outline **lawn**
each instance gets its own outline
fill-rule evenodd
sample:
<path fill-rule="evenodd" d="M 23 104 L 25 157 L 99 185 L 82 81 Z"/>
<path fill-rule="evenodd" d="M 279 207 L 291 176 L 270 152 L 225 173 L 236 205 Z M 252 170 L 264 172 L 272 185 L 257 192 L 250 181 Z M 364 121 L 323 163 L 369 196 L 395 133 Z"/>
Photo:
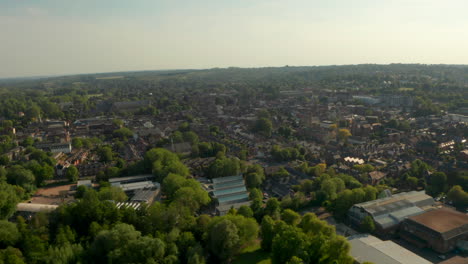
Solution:
<path fill-rule="evenodd" d="M 401 91 L 413 91 L 414 89 L 415 88 L 402 87 L 398 89 Z"/>
<path fill-rule="evenodd" d="M 235 264 L 271 264 L 270 254 L 268 252 L 264 252 L 260 247 L 260 241 L 257 240 L 252 244 L 245 247 L 241 250 L 241 254 L 236 257 L 232 263 Z"/>

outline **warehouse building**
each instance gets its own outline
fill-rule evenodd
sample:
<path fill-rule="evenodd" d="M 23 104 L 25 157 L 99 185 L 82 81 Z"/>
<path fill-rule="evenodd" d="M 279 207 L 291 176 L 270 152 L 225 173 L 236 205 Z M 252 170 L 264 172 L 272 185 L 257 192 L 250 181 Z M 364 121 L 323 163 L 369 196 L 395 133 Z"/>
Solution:
<path fill-rule="evenodd" d="M 351 247 L 350 251 L 350 255 L 354 258 L 357 263 L 361 263 L 368 262 L 382 264 L 428 264 L 432 263 L 404 248 L 390 240 L 386 241 L 383 241 L 376 237 L 366 234 L 359 234 L 361 235 L 352 236 L 348 238 Z"/>
<path fill-rule="evenodd" d="M 149 204 L 149 205 L 153 203 L 160 193 L 161 188 L 159 183 L 151 181 L 156 176 L 152 175 L 137 175 L 139 176 L 134 176 L 115 178 L 109 179 L 111 186 L 121 188 L 130 198 L 129 202 L 117 204 L 119 208 L 123 206 L 127 207 L 131 207 L 135 209 L 136 204 L 145 203 Z"/>
<path fill-rule="evenodd" d="M 348 216 L 351 223 L 357 226 L 360 225 L 366 216 L 370 216 L 373 220 L 375 224 L 377 232 L 383 235 L 390 234 L 397 230 L 400 224 L 405 218 L 421 214 L 429 209 L 433 209 L 435 202 L 432 197 L 426 195 L 424 191 L 410 191 L 412 192 L 400 193 L 383 198 L 354 205 L 348 212 Z"/>
<path fill-rule="evenodd" d="M 420 247 L 425 247 L 430 248 L 440 253 L 446 253 L 454 249 L 461 244 L 460 242 L 468 240 L 468 215 L 462 213 L 450 208 L 441 208 L 439 209 L 430 211 L 414 216 L 410 217 L 403 222 L 400 234 L 404 239 Z"/>

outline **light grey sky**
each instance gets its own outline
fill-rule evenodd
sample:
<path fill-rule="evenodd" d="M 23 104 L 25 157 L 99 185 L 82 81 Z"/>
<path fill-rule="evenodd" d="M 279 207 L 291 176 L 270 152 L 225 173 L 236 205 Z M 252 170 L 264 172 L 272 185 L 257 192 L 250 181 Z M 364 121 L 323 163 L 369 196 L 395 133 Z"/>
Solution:
<path fill-rule="evenodd" d="M 380 63 L 468 64 L 468 1 L 463 0 L 243 0 L 18 0 L 0 0 L 0 77 L 28 76 L 161 69 L 226 67 L 232 66 L 247 67 Z"/>

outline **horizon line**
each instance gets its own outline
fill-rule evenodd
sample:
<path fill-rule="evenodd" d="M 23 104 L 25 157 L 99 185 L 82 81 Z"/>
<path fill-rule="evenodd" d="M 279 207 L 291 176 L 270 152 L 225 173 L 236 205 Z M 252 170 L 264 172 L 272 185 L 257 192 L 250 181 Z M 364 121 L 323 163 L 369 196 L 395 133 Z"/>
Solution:
<path fill-rule="evenodd" d="M 72 73 L 62 74 L 26 75 L 6 77 L 0 77 L 0 81 L 11 80 L 15 80 L 28 79 L 33 80 L 49 78 L 69 77 L 73 76 L 86 75 L 115 74 L 122 73 L 154 72 L 161 71 L 159 72 L 169 71 L 200 71 L 204 70 L 225 69 L 235 68 L 242 69 L 254 69 L 277 68 L 284 68 L 289 67 L 293 68 L 308 67 L 330 67 L 335 66 L 339 67 L 350 66 L 373 65 L 385 66 L 396 65 L 405 65 L 440 66 L 468 66 L 468 64 L 458 64 L 436 63 L 400 63 L 369 63 L 347 64 L 334 64 L 312 65 L 289 65 L 287 64 L 283 66 L 271 66 L 249 67 L 232 66 L 224 67 L 198 68 L 185 68 L 163 69 L 156 69 L 134 70 L 112 71 L 94 72 Z"/>

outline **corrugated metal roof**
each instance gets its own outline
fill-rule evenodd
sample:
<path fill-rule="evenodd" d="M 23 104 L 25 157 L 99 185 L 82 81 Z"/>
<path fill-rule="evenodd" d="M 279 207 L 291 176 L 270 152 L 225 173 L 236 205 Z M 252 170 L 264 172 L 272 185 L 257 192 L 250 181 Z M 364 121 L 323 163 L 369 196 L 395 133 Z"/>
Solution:
<path fill-rule="evenodd" d="M 235 201 L 241 201 L 249 198 L 247 193 L 240 193 L 242 194 L 237 194 L 233 195 L 225 196 L 218 198 L 218 201 L 220 205 L 226 204 L 227 203 L 231 203 Z"/>
<path fill-rule="evenodd" d="M 143 182 L 138 182 L 125 184 L 117 183 L 112 183 L 111 186 L 119 187 L 122 188 L 123 191 L 131 191 L 140 189 L 153 188 L 158 188 L 159 186 L 159 184 L 151 181 L 141 181 Z"/>
<path fill-rule="evenodd" d="M 243 179 L 242 175 L 234 175 L 236 176 L 232 176 L 217 178 L 213 178 L 212 180 L 214 184 L 218 184 L 219 183 L 233 181 L 241 179 Z"/>
<path fill-rule="evenodd" d="M 364 234 L 366 235 L 362 235 L 352 236 L 348 238 L 349 242 L 351 246 L 350 255 L 354 257 L 357 262 L 362 263 L 367 261 L 370 262 L 382 264 L 429 264 L 432 263 L 391 241 L 383 241 L 373 236 Z"/>
<path fill-rule="evenodd" d="M 425 194 L 424 191 L 416 192 L 418 191 L 411 191 L 411 192 L 395 194 L 390 197 L 383 198 L 354 205 L 353 208 L 361 208 L 371 215 L 376 223 L 380 226 L 385 229 L 398 224 L 406 218 L 412 216 L 420 214 L 424 212 L 423 207 L 430 206 L 435 203 L 432 197 Z"/>
<path fill-rule="evenodd" d="M 241 187 L 232 188 L 216 191 L 213 192 L 213 194 L 217 197 L 221 197 L 221 196 L 233 194 L 241 192 L 245 192 L 247 191 L 245 187 L 246 186 L 239 186 Z"/>
<path fill-rule="evenodd" d="M 213 187 L 214 190 L 219 190 L 223 189 L 236 187 L 243 186 L 244 186 L 244 182 L 243 179 L 239 179 L 239 180 L 232 181 L 219 183 L 214 184 Z"/>
<path fill-rule="evenodd" d="M 119 182 L 135 181 L 145 179 L 150 179 L 155 178 L 155 176 L 151 174 L 146 174 L 148 175 L 141 175 L 125 177 L 112 178 L 110 179 L 109 180 L 110 183 Z"/>

